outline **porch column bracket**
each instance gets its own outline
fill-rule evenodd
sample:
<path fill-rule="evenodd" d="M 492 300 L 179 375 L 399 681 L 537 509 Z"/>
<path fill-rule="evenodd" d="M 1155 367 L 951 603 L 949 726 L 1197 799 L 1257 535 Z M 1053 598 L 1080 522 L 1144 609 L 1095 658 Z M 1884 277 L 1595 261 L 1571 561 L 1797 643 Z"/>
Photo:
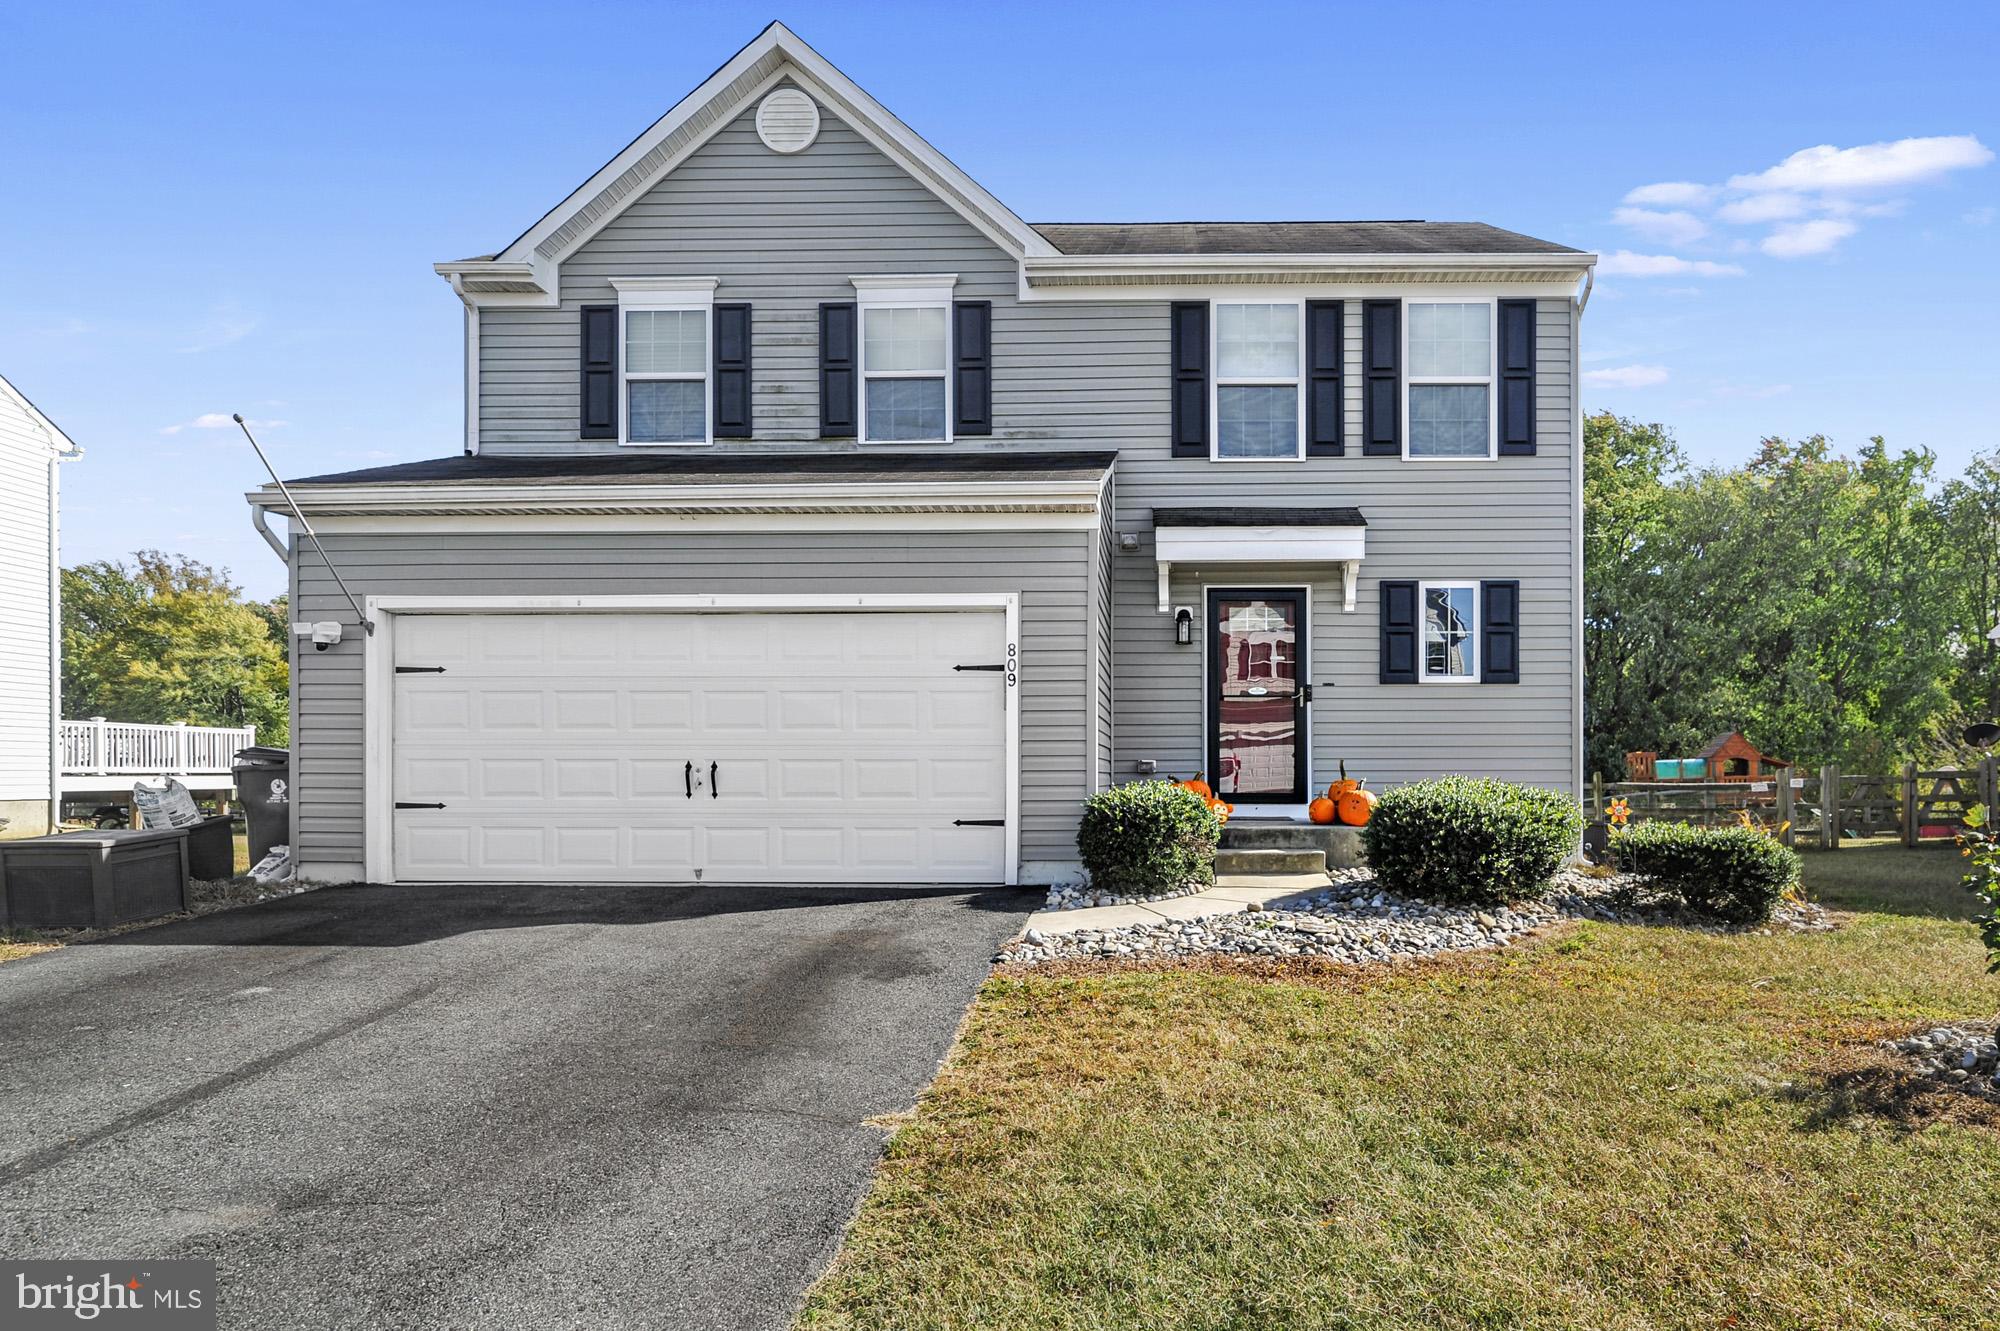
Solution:
<path fill-rule="evenodd" d="M 1169 589 L 1171 562 L 1162 560 L 1157 563 L 1157 581 L 1158 611 L 1163 614 L 1169 613 L 1171 608 Z"/>
<path fill-rule="evenodd" d="M 1351 613 L 1355 611 L 1360 560 L 1356 559 L 1342 561 L 1343 597 L 1344 612 Z"/>

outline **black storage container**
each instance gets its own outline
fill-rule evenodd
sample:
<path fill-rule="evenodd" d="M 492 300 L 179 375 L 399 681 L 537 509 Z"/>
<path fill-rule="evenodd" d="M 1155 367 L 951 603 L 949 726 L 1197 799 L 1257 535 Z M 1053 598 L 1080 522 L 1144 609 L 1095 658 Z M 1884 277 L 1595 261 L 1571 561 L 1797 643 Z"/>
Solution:
<path fill-rule="evenodd" d="M 188 909 L 187 832 L 181 828 L 86 831 L 0 843 L 0 929 L 101 928 Z"/>
<path fill-rule="evenodd" d="M 288 749 L 257 746 L 238 751 L 233 762 L 233 774 L 239 800 L 245 812 L 248 828 L 248 857 L 252 868 L 269 853 L 273 846 L 290 844 L 290 754 Z"/>
<path fill-rule="evenodd" d="M 189 875 L 195 880 L 227 880 L 234 876 L 233 817 L 219 814 L 183 829 L 187 834 Z"/>

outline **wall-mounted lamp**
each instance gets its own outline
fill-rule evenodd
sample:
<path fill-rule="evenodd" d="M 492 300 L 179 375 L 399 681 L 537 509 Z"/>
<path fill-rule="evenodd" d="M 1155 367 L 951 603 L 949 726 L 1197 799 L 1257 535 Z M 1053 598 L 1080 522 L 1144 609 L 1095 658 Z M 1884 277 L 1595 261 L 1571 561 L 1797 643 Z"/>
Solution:
<path fill-rule="evenodd" d="M 1178 645 L 1193 645 L 1193 612 L 1190 607 L 1182 606 L 1174 609 L 1175 640 Z"/>
<path fill-rule="evenodd" d="M 1119 533 L 1118 538 L 1119 549 L 1128 552 L 1139 550 L 1140 539 L 1137 533 Z"/>

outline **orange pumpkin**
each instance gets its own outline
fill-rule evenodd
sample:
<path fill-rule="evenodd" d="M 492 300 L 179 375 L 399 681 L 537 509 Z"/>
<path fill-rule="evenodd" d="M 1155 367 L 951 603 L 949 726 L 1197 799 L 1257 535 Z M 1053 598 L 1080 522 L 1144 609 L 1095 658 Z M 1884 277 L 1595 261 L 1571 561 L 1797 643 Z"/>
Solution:
<path fill-rule="evenodd" d="M 1341 793 L 1336 802 L 1338 815 L 1342 823 L 1352 826 L 1361 826 L 1367 824 L 1378 799 L 1372 792 L 1357 788 Z"/>
<path fill-rule="evenodd" d="M 1321 796 L 1312 800 L 1308 807 L 1309 819 L 1316 824 L 1332 824 L 1336 821 L 1337 809 L 1335 801 L 1328 796 Z"/>
<path fill-rule="evenodd" d="M 1327 793 L 1329 798 L 1337 802 L 1343 794 L 1360 789 L 1363 782 L 1347 777 L 1344 759 L 1339 762 L 1340 778 L 1330 785 Z"/>
<path fill-rule="evenodd" d="M 1195 777 L 1178 783 L 1182 787 L 1192 791 L 1205 801 L 1213 801 L 1215 797 L 1212 788 L 1202 778 L 1199 772 Z"/>

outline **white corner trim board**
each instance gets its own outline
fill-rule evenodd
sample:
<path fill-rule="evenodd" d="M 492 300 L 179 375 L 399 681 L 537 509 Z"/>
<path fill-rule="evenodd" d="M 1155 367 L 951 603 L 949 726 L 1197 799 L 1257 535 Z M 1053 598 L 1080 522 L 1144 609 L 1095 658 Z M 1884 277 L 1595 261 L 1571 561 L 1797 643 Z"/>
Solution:
<path fill-rule="evenodd" d="M 398 765 L 396 758 L 399 627 L 407 620 L 451 616 L 606 616 L 685 615 L 755 616 L 761 613 L 796 617 L 802 614 L 881 613 L 992 612 L 1004 658 L 993 675 L 953 676 L 969 680 L 992 679 L 1002 693 L 1001 738 L 1004 754 L 1001 858 L 991 863 L 1006 883 L 1021 882 L 1020 596 L 1011 592 L 982 593 L 704 594 L 606 596 L 457 596 L 387 595 L 366 598 L 366 612 L 380 627 L 363 646 L 364 718 L 364 873 L 369 882 L 442 881 L 437 874 L 400 875 L 396 842 Z M 564 881 L 593 881 L 589 873 L 567 865 Z M 731 882 L 728 869 L 714 869 L 705 881 Z M 982 826 L 945 835 L 970 836 Z"/>

